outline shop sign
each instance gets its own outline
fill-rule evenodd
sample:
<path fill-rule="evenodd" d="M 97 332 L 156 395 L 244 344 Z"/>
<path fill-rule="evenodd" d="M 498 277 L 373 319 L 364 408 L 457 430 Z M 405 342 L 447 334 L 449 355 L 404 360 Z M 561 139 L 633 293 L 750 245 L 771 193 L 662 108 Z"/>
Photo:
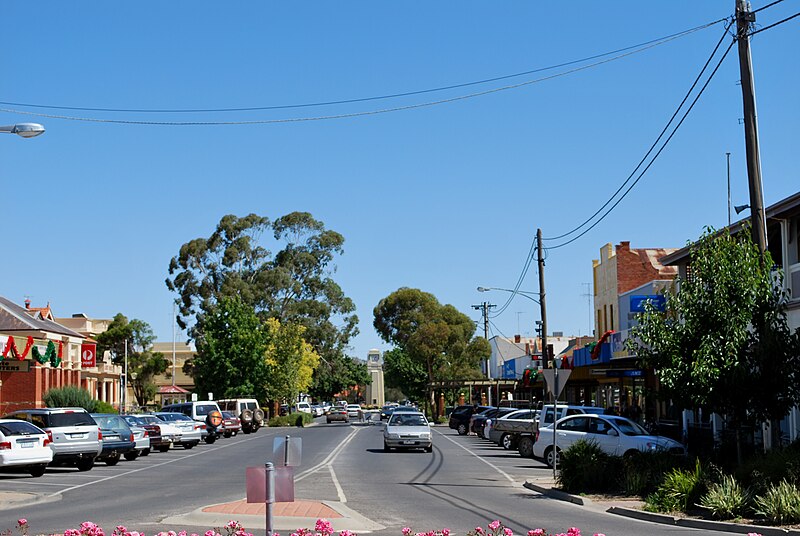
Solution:
<path fill-rule="evenodd" d="M 81 345 L 81 364 L 82 368 L 90 368 L 96 366 L 96 345 L 94 344 L 85 343 Z"/>
<path fill-rule="evenodd" d="M 641 313 L 645 312 L 645 304 L 650 301 L 656 311 L 664 311 L 666 306 L 666 299 L 664 295 L 632 295 L 630 298 L 630 312 Z"/>
<path fill-rule="evenodd" d="M 606 376 L 609 377 L 621 378 L 624 377 L 644 377 L 644 370 L 606 370 Z"/>
<path fill-rule="evenodd" d="M 29 372 L 31 360 L 25 360 L 21 361 L 17 360 L 2 360 L 0 363 L 0 372 Z"/>

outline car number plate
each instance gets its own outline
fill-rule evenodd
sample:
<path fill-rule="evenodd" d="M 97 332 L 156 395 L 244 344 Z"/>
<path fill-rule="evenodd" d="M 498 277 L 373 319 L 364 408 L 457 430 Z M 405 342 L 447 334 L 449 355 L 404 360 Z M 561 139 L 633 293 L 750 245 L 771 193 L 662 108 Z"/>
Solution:
<path fill-rule="evenodd" d="M 84 433 L 71 433 L 69 435 L 71 439 L 84 439 L 86 438 L 88 434 Z"/>
<path fill-rule="evenodd" d="M 405 440 L 404 442 L 403 440 L 403 444 L 410 445 L 416 444 L 416 441 L 410 440 Z"/>
<path fill-rule="evenodd" d="M 33 440 L 31 441 L 19 441 L 18 444 L 21 448 L 32 448 L 39 441 Z"/>

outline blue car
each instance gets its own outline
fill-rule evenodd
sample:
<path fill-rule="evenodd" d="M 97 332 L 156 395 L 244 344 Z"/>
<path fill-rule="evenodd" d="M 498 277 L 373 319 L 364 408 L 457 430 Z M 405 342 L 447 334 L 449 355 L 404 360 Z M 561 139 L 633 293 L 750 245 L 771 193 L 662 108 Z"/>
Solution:
<path fill-rule="evenodd" d="M 100 430 L 102 446 L 102 452 L 95 460 L 103 461 L 109 466 L 116 465 L 119 461 L 121 456 L 126 455 L 126 459 L 134 459 L 138 453 L 135 449 L 135 442 L 133 433 L 124 419 L 118 415 L 114 414 L 96 414 L 90 414 L 97 423 Z"/>

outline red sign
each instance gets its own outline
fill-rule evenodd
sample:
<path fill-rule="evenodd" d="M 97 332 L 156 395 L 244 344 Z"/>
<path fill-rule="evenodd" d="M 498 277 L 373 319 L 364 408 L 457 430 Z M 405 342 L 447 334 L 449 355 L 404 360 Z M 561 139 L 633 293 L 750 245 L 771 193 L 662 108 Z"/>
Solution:
<path fill-rule="evenodd" d="M 96 344 L 81 344 L 81 366 L 85 368 L 96 367 Z"/>

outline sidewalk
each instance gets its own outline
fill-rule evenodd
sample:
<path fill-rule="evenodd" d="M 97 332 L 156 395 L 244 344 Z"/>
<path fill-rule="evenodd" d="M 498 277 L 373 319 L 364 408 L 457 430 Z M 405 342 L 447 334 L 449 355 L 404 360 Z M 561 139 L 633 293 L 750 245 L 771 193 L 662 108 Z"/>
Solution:
<path fill-rule="evenodd" d="M 368 519 L 348 507 L 344 503 L 328 501 L 297 500 L 291 503 L 274 503 L 273 508 L 273 530 L 280 531 L 295 530 L 299 528 L 308 528 L 313 530 L 317 519 L 323 518 L 330 521 L 335 531 L 348 530 L 361 534 L 384 529 L 384 526 Z M 163 524 L 211 527 L 221 527 L 235 519 L 248 530 L 259 529 L 263 530 L 266 526 L 266 504 L 248 504 L 245 499 L 236 501 L 211 505 L 199 508 L 187 514 L 168 517 L 163 520 Z"/>
<path fill-rule="evenodd" d="M 573 495 L 557 489 L 555 482 L 552 477 L 546 477 L 524 482 L 524 487 L 528 489 L 555 499 L 573 503 L 594 510 L 655 523 L 700 529 L 706 531 L 739 532 L 743 534 L 756 533 L 766 536 L 800 535 L 800 530 L 778 527 L 751 525 L 729 522 L 722 522 L 647 512 L 642 509 L 643 501 L 637 500 L 627 500 L 620 498 L 611 498 L 607 499 L 595 497 L 589 498 L 583 496 Z"/>

